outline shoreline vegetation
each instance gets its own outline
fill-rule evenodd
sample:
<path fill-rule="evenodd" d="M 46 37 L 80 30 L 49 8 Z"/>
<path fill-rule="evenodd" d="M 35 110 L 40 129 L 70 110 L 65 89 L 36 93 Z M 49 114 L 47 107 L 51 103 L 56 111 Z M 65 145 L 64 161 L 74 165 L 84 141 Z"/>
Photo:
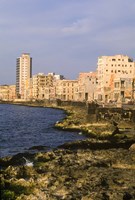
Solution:
<path fill-rule="evenodd" d="M 48 107 L 56 109 L 61 109 L 65 111 L 66 117 L 61 121 L 55 123 L 55 128 L 70 131 L 78 131 L 79 134 L 84 134 L 88 137 L 84 140 L 66 143 L 51 151 L 47 152 L 39 152 L 35 154 L 24 153 L 20 153 L 12 157 L 0 158 L 1 172 L 1 199 L 3 200 L 7 199 L 12 200 L 16 199 L 19 200 L 63 200 L 61 199 L 70 200 L 129 200 L 135 199 L 135 180 L 134 176 L 135 172 L 135 124 L 131 121 L 113 119 L 105 120 L 106 119 L 95 120 L 95 115 L 89 115 L 86 108 L 87 107 L 67 105 L 65 106 L 47 105 L 42 102 L 35 102 L 31 103 L 25 102 L 27 103 L 11 103 L 13 104 L 29 106 Z M 25 161 L 28 160 L 29 164 Z"/>

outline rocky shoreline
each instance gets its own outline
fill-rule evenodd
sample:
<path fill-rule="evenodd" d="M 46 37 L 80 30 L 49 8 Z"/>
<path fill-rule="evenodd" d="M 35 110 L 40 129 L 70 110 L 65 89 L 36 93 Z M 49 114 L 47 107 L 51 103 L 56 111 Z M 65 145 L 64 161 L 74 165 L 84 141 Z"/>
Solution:
<path fill-rule="evenodd" d="M 4 200 L 8 199 L 11 200 L 15 199 L 20 200 L 84 200 L 129 200 L 135 199 L 135 125 L 131 122 L 121 121 L 118 126 L 120 133 L 113 135 L 112 134 L 115 128 L 114 124 L 110 121 L 102 120 L 100 122 L 96 122 L 90 119 L 85 109 L 78 107 L 66 106 L 68 107 L 56 107 L 65 110 L 67 114 L 66 118 L 62 121 L 56 123 L 55 127 L 65 130 L 76 130 L 80 132 L 80 134 L 86 134 L 89 139 L 63 144 L 53 151 L 43 153 L 42 151 L 35 154 L 23 153 L 25 154 L 18 154 L 9 159 L 9 157 L 0 159 L 1 169 L 1 199 Z"/>

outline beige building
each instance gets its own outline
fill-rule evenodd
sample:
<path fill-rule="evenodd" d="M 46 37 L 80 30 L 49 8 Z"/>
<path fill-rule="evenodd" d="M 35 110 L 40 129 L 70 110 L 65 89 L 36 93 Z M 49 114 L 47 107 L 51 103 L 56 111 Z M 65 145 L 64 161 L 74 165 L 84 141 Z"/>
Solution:
<path fill-rule="evenodd" d="M 112 99 L 114 99 L 116 101 L 121 101 L 127 103 L 129 101 L 134 99 L 134 95 L 133 80 L 132 78 L 116 78 L 118 79 L 114 79 L 114 87 L 112 95 Z"/>
<path fill-rule="evenodd" d="M 54 81 L 54 73 L 47 73 L 49 74 L 45 75 L 45 82 L 44 95 L 44 99 L 50 99 L 54 98 L 55 94 Z"/>
<path fill-rule="evenodd" d="M 78 101 L 92 101 L 97 99 L 97 84 L 98 82 L 97 77 L 97 73 L 95 72 L 90 72 L 86 73 L 81 73 L 79 74 L 78 83 Z"/>
<path fill-rule="evenodd" d="M 63 100 L 64 101 L 72 101 L 76 100 L 75 96 L 77 91 L 76 91 L 78 87 L 78 81 L 76 80 L 58 80 L 56 83 L 56 98 L 59 99 Z"/>
<path fill-rule="evenodd" d="M 53 100 L 57 98 L 56 95 L 56 89 L 57 85 L 60 85 L 58 84 L 57 83 L 65 78 L 64 77 L 63 75 L 58 75 L 54 73 L 48 73 L 48 75 L 46 75 L 45 82 L 45 99 L 48 99 Z"/>
<path fill-rule="evenodd" d="M 30 79 L 32 76 L 32 58 L 31 58 L 29 53 L 24 53 L 20 56 L 22 57 L 17 58 L 16 63 L 16 94 L 17 98 L 19 98 L 27 100 L 29 92 L 29 89 Z"/>
<path fill-rule="evenodd" d="M 54 73 L 49 73 L 46 75 L 42 73 L 40 73 L 38 74 L 33 76 L 32 79 L 32 84 L 33 90 L 32 88 L 33 98 L 36 99 L 40 100 L 45 99 L 55 99 L 55 84 L 56 80 L 55 75 Z"/>
<path fill-rule="evenodd" d="M 44 95 L 45 85 L 45 74 L 41 73 L 39 73 L 35 75 L 32 77 L 32 93 L 33 99 L 40 99 L 38 100 L 44 99 Z"/>
<path fill-rule="evenodd" d="M 124 100 L 125 97 L 126 99 L 126 91 L 122 90 L 121 89 L 121 87 L 118 88 L 120 89 L 118 93 L 117 94 L 119 93 L 119 97 L 116 95 L 116 88 L 117 82 L 118 80 L 119 84 L 123 84 L 123 80 L 124 81 L 126 85 L 130 84 L 135 76 L 135 63 L 132 58 L 129 57 L 124 55 L 117 55 L 113 56 L 102 56 L 98 58 L 98 69 L 97 67 L 98 75 L 98 100 L 105 102 L 109 101 L 110 100 Z M 115 96 L 114 93 L 114 89 L 115 91 Z M 126 82 L 130 81 L 129 82 L 129 83 Z M 130 86 L 127 87 L 130 88 Z"/>
<path fill-rule="evenodd" d="M 16 95 L 16 86 L 14 85 L 0 85 L 0 100 L 9 101 L 13 101 L 15 99 Z"/>

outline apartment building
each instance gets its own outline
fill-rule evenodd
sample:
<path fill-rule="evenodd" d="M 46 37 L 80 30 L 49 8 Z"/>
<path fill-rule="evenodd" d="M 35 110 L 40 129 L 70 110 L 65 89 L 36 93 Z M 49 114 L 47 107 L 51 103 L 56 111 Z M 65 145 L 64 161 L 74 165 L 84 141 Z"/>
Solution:
<path fill-rule="evenodd" d="M 32 58 L 31 58 L 29 53 L 23 53 L 20 57 L 16 59 L 16 94 L 17 98 L 23 99 L 27 100 L 29 91 L 30 78 L 32 77 Z"/>
<path fill-rule="evenodd" d="M 78 80 L 58 80 L 56 83 L 56 98 L 59 99 L 63 100 L 64 101 L 72 101 L 76 100 L 75 95 L 77 91 L 76 91 L 78 87 Z"/>
<path fill-rule="evenodd" d="M 97 76 L 97 72 L 89 72 L 87 73 L 80 73 L 78 79 L 78 100 L 81 101 L 92 101 L 97 99 L 97 85 L 98 81 Z"/>
<path fill-rule="evenodd" d="M 131 92 L 132 88 L 131 86 L 132 84 L 133 79 L 135 76 L 135 63 L 132 58 L 129 57 L 124 55 L 116 55 L 114 56 L 102 56 L 98 58 L 98 65 L 97 69 L 98 73 L 98 100 L 105 102 L 109 101 L 110 100 L 114 100 L 118 101 L 118 100 L 122 101 L 126 98 L 127 92 L 126 94 L 126 85 L 130 91 L 128 93 L 129 94 L 133 93 Z M 123 86 L 123 80 L 124 82 L 124 91 L 122 87 L 118 87 L 118 83 Z M 130 98 L 131 98 L 131 96 L 130 94 Z M 119 88 L 119 92 L 118 90 Z M 115 94 L 114 92 L 115 90 Z"/>
<path fill-rule="evenodd" d="M 11 101 L 13 101 L 15 99 L 16 95 L 16 86 L 14 85 L 0 85 L 0 100 Z"/>
<path fill-rule="evenodd" d="M 45 77 L 45 86 L 48 87 L 52 87 L 53 85 L 54 77 L 54 73 L 48 73 Z"/>
<path fill-rule="evenodd" d="M 45 74 L 41 73 L 39 73 L 35 75 L 32 77 L 32 93 L 33 99 L 37 99 L 41 100 L 44 99 L 45 82 Z"/>
<path fill-rule="evenodd" d="M 118 79 L 114 79 L 114 87 L 112 97 L 115 100 L 125 102 L 127 103 L 129 100 L 133 100 L 134 98 L 134 90 L 133 79 L 131 78 L 116 78 Z"/>
<path fill-rule="evenodd" d="M 42 100 L 45 99 L 54 99 L 56 98 L 55 94 L 56 89 L 56 85 L 55 83 L 59 80 L 63 78 L 63 76 L 61 75 L 55 75 L 55 73 L 49 73 L 46 75 L 43 73 L 39 73 L 35 75 L 32 78 L 32 95 L 34 99 Z"/>

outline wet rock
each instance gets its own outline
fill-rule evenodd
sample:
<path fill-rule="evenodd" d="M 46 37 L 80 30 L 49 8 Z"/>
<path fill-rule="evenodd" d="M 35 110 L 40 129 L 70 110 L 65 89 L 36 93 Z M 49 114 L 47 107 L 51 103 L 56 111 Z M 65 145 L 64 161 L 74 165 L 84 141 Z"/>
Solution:
<path fill-rule="evenodd" d="M 130 139 L 127 139 L 126 137 L 122 139 L 111 137 L 107 139 L 110 139 L 108 140 L 100 140 L 92 139 L 80 141 L 68 143 L 64 144 L 59 146 L 58 148 L 69 149 L 73 150 L 76 149 L 89 149 L 93 150 L 104 149 L 119 148 L 123 148 L 128 149 L 135 141 L 135 139 L 134 138 Z"/>
<path fill-rule="evenodd" d="M 38 146 L 34 146 L 28 149 L 31 150 L 38 150 L 39 151 L 46 150 L 50 147 L 40 145 Z"/>
<path fill-rule="evenodd" d="M 6 167 L 10 165 L 14 166 L 23 165 L 25 164 L 25 161 L 23 157 L 27 158 L 29 160 L 33 160 L 34 156 L 34 154 L 31 154 L 27 152 L 23 153 L 19 153 L 12 157 L 5 158 L 1 158 L 0 161 L 1 168 L 2 167 Z"/>

